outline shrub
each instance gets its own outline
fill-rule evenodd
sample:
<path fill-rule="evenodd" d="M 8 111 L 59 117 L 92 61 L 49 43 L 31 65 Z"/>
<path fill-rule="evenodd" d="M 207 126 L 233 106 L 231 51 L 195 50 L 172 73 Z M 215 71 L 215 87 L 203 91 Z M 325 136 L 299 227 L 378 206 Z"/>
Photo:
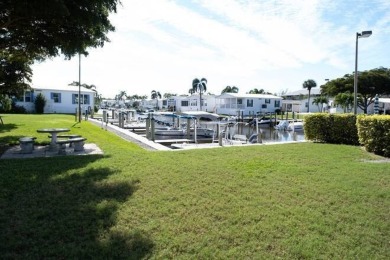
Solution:
<path fill-rule="evenodd" d="M 44 113 L 44 108 L 46 104 L 46 99 L 42 93 L 39 93 L 36 97 L 34 102 L 35 106 L 36 113 L 40 114 Z"/>
<path fill-rule="evenodd" d="M 8 96 L 4 95 L 0 95 L 0 112 L 10 112 L 12 108 L 12 101 Z"/>
<path fill-rule="evenodd" d="M 359 142 L 364 145 L 367 151 L 372 152 L 379 155 L 390 157 L 390 116 L 386 115 L 380 115 L 366 116 L 362 115 L 357 117 L 357 126 L 358 130 Z"/>
<path fill-rule="evenodd" d="M 12 105 L 10 113 L 19 114 L 25 114 L 27 112 L 25 108 L 25 107 L 17 105 L 16 104 L 13 100 Z"/>
<path fill-rule="evenodd" d="M 351 114 L 336 114 L 316 113 L 318 114 L 307 115 L 304 120 L 305 122 L 304 126 L 305 134 L 305 138 L 312 141 L 329 143 L 338 144 L 342 144 L 359 145 L 359 141 L 357 131 L 356 120 L 356 116 Z"/>

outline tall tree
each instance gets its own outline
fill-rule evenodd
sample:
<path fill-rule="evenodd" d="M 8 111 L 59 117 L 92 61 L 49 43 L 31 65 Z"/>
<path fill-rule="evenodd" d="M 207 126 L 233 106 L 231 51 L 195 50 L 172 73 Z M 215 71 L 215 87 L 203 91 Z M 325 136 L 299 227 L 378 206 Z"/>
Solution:
<path fill-rule="evenodd" d="M 357 99 L 357 105 L 366 113 L 369 106 L 374 102 L 376 94 L 382 95 L 386 95 L 390 94 L 390 69 L 380 67 L 372 70 L 364 71 L 359 73 L 359 77 L 357 89 L 358 94 Z M 354 83 L 354 74 L 347 74 L 342 77 L 331 80 L 321 87 L 321 92 L 330 96 L 335 96 L 340 93 L 348 92 L 353 93 L 354 89 L 353 83 Z"/>
<path fill-rule="evenodd" d="M 349 112 L 352 110 L 352 107 L 354 103 L 354 97 L 352 93 L 348 92 L 343 92 L 345 93 L 338 93 L 334 98 L 335 104 L 340 107 L 343 108 L 344 113 Z"/>
<path fill-rule="evenodd" d="M 115 29 L 108 19 L 110 13 L 115 12 L 120 0 L 100 0 L 78 1 L 57 0 L 53 1 L 31 0 L 5 0 L 0 2 L 0 49 L 1 71 L 4 67 L 12 68 L 16 56 L 22 57 L 24 60 L 25 71 L 31 70 L 30 66 L 34 60 L 43 60 L 49 57 L 55 57 L 62 53 L 68 58 L 80 53 L 87 54 L 86 48 L 91 47 L 102 47 L 104 43 L 109 41 L 106 34 Z M 6 92 L 10 88 L 16 86 L 19 90 L 25 86 L 20 83 L 28 84 L 29 80 L 28 74 L 21 74 L 21 78 L 16 78 L 10 83 L 9 78 L 5 77 L 8 74 L 1 72 L 0 77 L 0 93 Z"/>
<path fill-rule="evenodd" d="M 207 88 L 207 79 L 205 78 L 200 79 L 196 78 L 192 80 L 192 88 L 195 92 L 199 92 L 200 100 L 199 99 L 200 107 L 200 111 L 202 111 L 202 93 L 206 92 Z"/>
<path fill-rule="evenodd" d="M 239 91 L 239 89 L 235 86 L 230 87 L 232 86 L 227 86 L 222 90 L 221 94 L 226 93 L 238 93 Z"/>
<path fill-rule="evenodd" d="M 31 81 L 32 72 L 31 68 L 32 62 L 26 57 L 19 52 L 15 52 L 11 54 L 6 50 L 0 50 L 0 95 L 9 96 L 18 96 L 22 95 L 24 90 L 28 88 Z M 0 35 L 0 43 L 1 41 L 1 33 Z"/>
<path fill-rule="evenodd" d="M 161 95 L 159 91 L 153 90 L 151 92 L 151 99 L 156 99 L 156 106 L 157 110 L 159 108 L 158 105 L 158 98 L 162 99 L 161 98 Z"/>
<path fill-rule="evenodd" d="M 311 111 L 310 110 L 310 102 L 311 90 L 312 88 L 317 86 L 316 82 L 314 80 L 310 79 L 309 79 L 303 82 L 303 88 L 308 89 L 308 105 L 307 112 Z"/>

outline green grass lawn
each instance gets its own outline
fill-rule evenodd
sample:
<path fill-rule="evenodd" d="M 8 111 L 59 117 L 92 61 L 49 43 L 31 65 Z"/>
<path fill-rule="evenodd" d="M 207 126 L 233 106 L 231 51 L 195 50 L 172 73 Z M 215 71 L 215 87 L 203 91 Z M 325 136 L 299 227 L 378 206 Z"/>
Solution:
<path fill-rule="evenodd" d="M 51 158 L 0 160 L 0 253 L 3 258 L 43 259 L 48 258 L 138 259 L 142 258 L 209 259 L 272 259 L 276 258 L 357 259 L 390 259 L 390 163 L 375 162 L 379 157 L 353 146 L 304 143 L 180 151 L 147 151 L 88 122 L 75 123 L 73 115 L 3 115 L 4 125 L 0 127 L 0 145 L 4 150 L 8 144 L 16 144 L 20 136 L 36 136 L 39 144 L 49 143 L 48 135 L 35 133 L 37 128 L 52 127 L 67 127 L 71 129 L 70 134 L 80 134 L 104 150 L 104 155 L 55 157 Z"/>

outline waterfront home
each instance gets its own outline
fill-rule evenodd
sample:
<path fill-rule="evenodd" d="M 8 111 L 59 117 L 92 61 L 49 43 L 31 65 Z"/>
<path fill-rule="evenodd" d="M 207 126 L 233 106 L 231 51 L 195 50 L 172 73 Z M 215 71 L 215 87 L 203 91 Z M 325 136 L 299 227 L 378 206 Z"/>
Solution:
<path fill-rule="evenodd" d="M 178 112 L 195 111 L 200 111 L 200 103 L 199 105 L 200 99 L 199 94 L 194 94 L 190 96 L 173 96 L 167 99 L 159 100 L 159 107 L 166 110 Z M 215 108 L 215 95 L 202 94 L 202 107 L 201 111 L 209 112 L 213 112 Z"/>
<path fill-rule="evenodd" d="M 313 112 L 320 112 L 321 106 L 320 107 L 313 103 L 314 99 L 320 96 L 321 96 L 321 89 L 319 88 L 312 88 L 311 90 L 310 101 L 309 112 L 308 109 L 308 90 L 306 89 L 301 89 L 296 91 L 285 93 L 287 94 L 282 95 L 283 98 L 282 103 L 282 111 L 287 112 L 296 112 L 300 113 Z M 328 108 L 328 104 L 323 104 L 323 110 L 327 110 Z"/>
<path fill-rule="evenodd" d="M 46 104 L 44 108 L 44 113 L 75 113 L 78 106 L 79 86 L 70 86 L 62 87 L 52 86 L 50 87 L 32 87 L 31 90 L 25 91 L 23 96 L 19 97 L 16 101 L 16 105 L 21 106 L 25 108 L 27 112 L 35 112 L 35 107 L 34 102 L 37 95 L 41 93 L 46 99 Z M 94 101 L 95 91 L 82 87 L 80 88 L 81 104 L 81 109 L 83 113 L 87 110 L 93 110 L 94 106 Z"/>
<path fill-rule="evenodd" d="M 241 114 L 245 116 L 258 114 L 261 113 L 272 113 L 276 112 L 281 109 L 282 98 L 277 96 L 266 94 L 249 94 L 229 93 L 225 93 L 215 97 L 215 106 L 213 112 L 220 114 L 235 116 Z"/>

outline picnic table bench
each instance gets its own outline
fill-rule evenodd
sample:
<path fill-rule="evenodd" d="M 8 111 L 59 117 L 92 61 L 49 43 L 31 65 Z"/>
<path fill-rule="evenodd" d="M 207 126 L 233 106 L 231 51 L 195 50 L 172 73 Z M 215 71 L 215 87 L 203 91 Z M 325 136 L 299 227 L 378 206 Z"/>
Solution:
<path fill-rule="evenodd" d="M 58 139 L 67 138 L 72 139 L 81 137 L 81 135 L 71 134 L 69 135 L 57 135 L 57 139 Z M 73 145 L 72 141 L 70 144 L 69 142 L 69 147 L 72 147 Z M 52 138 L 52 136 L 50 135 L 47 137 Z M 57 142 L 57 141 L 56 139 L 56 144 Z"/>
<path fill-rule="evenodd" d="M 77 138 L 82 136 L 80 135 L 78 135 L 72 134 L 70 135 L 57 135 L 57 138 Z M 52 138 L 52 136 L 50 135 L 47 137 Z"/>
<path fill-rule="evenodd" d="M 66 154 L 66 144 L 69 144 L 71 148 L 72 147 L 71 144 L 73 144 L 74 150 L 76 152 L 84 151 L 84 141 L 88 139 L 81 137 L 76 137 L 63 140 L 65 139 L 57 140 L 56 142 L 59 146 L 59 154 Z"/>
<path fill-rule="evenodd" d="M 28 154 L 33 152 L 34 148 L 34 140 L 37 138 L 35 137 L 23 137 L 19 139 L 20 147 L 21 149 L 20 153 L 24 154 Z"/>

